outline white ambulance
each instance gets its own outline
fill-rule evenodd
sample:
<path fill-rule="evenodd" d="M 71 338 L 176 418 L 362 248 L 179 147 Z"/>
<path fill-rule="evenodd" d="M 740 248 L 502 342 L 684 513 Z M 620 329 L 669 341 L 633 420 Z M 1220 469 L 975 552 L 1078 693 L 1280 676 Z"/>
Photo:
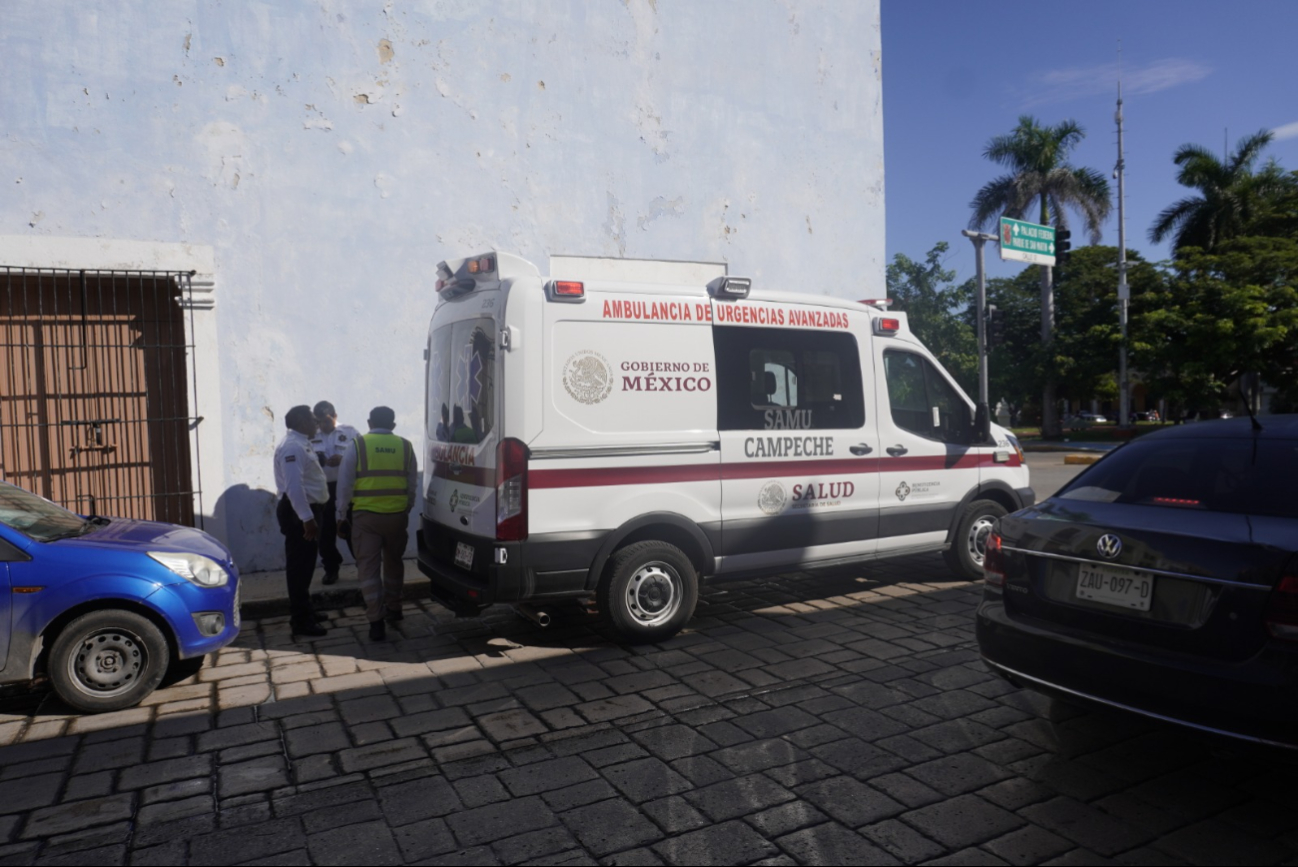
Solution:
<path fill-rule="evenodd" d="M 821 568 L 921 552 L 943 551 L 955 573 L 979 579 L 985 542 L 994 520 L 1035 500 L 1017 440 L 1000 426 L 977 433 L 973 404 L 908 329 L 905 317 L 877 306 L 818 295 L 758 291 L 720 265 L 553 257 L 550 277 L 516 255 L 490 252 L 438 265 L 438 300 L 428 335 L 425 488 L 418 548 L 420 569 L 430 577 L 434 595 L 459 614 L 472 615 L 493 603 L 510 603 L 537 622 L 548 622 L 547 606 L 567 599 L 595 605 L 626 642 L 657 642 L 677 632 L 692 615 L 702 579 Z"/>

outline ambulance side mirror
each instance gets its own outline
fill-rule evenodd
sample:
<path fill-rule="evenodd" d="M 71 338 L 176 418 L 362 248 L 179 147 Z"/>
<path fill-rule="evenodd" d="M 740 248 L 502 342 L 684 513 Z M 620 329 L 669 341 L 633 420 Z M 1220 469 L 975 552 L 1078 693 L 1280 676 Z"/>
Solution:
<path fill-rule="evenodd" d="M 995 444 L 990 432 L 990 413 L 988 407 L 984 404 L 979 404 L 970 426 L 971 444 Z"/>

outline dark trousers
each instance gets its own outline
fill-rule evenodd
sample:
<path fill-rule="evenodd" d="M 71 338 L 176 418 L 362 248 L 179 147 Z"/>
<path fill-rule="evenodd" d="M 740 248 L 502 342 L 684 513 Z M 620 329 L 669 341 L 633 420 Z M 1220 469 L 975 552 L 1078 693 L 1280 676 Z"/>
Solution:
<path fill-rule="evenodd" d="M 319 549 L 320 559 L 326 573 L 337 573 L 342 563 L 342 555 L 338 552 L 337 541 L 336 496 L 337 482 L 328 482 L 329 499 L 324 508 L 324 513 L 320 522 Z M 353 551 L 350 540 L 346 539 L 346 543 L 349 551 Z"/>
<path fill-rule="evenodd" d="M 297 516 L 286 494 L 277 505 L 277 517 L 280 529 L 285 538 L 286 581 L 293 624 L 314 624 L 309 588 L 314 574 L 318 547 L 316 541 L 304 539 L 304 524 Z M 312 504 L 312 509 L 318 527 L 322 522 L 324 505 Z"/>

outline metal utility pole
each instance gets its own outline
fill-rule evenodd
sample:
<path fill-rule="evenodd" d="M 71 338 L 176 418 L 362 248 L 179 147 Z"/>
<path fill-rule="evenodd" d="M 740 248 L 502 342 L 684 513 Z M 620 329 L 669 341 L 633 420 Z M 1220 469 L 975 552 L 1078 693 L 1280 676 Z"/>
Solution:
<path fill-rule="evenodd" d="M 1123 120 L 1121 82 L 1119 78 L 1117 106 L 1115 117 L 1117 128 L 1118 158 L 1115 170 L 1118 192 L 1118 292 L 1121 334 L 1119 362 L 1119 427 L 1126 428 L 1131 424 L 1130 403 L 1130 389 L 1127 354 L 1128 324 L 1130 291 L 1127 281 L 1127 265 L 1125 241 L 1125 191 L 1124 182 L 1125 166 L 1123 144 Z"/>
<path fill-rule="evenodd" d="M 976 332 L 979 372 L 979 394 L 976 412 L 975 424 L 980 440 L 990 440 L 989 385 L 986 322 L 986 299 L 984 257 L 984 246 L 987 241 L 997 241 L 998 236 L 969 230 L 962 230 L 962 234 L 972 240 L 976 255 Z"/>

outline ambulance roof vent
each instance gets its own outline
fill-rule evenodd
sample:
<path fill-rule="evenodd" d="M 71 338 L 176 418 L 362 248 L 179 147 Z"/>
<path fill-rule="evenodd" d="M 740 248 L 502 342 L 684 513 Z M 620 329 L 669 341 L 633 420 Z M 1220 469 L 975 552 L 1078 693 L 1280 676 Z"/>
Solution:
<path fill-rule="evenodd" d="M 729 276 L 721 276 L 708 283 L 707 288 L 712 296 L 718 298 L 747 298 L 751 290 L 752 278 Z"/>
<path fill-rule="evenodd" d="M 886 298 L 881 299 L 861 299 L 859 303 L 869 306 L 872 306 L 886 312 L 894 302 L 894 299 Z"/>

